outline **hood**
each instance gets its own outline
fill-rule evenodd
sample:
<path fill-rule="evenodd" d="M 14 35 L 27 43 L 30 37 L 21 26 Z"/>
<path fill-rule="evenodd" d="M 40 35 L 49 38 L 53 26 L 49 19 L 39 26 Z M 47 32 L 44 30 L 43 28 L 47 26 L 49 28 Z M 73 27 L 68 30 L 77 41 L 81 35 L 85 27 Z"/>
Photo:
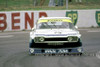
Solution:
<path fill-rule="evenodd" d="M 73 35 L 78 34 L 80 33 L 76 30 L 68 29 L 39 29 L 37 30 L 36 30 L 35 34 L 38 35 Z"/>

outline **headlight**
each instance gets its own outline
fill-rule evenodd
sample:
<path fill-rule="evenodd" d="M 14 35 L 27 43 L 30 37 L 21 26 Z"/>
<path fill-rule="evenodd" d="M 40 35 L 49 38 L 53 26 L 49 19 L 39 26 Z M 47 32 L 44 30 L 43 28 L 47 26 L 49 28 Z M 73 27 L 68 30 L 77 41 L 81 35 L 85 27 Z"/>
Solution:
<path fill-rule="evenodd" d="M 39 40 L 41 42 L 45 41 L 44 40 L 44 37 L 40 37 Z"/>
<path fill-rule="evenodd" d="M 69 36 L 67 40 L 70 42 L 77 42 L 78 41 L 78 37 L 74 36 Z"/>
<path fill-rule="evenodd" d="M 70 42 L 74 39 L 72 37 L 68 37 L 68 41 Z"/>
<path fill-rule="evenodd" d="M 44 42 L 45 38 L 44 40 L 44 37 L 35 37 L 35 42 Z"/>

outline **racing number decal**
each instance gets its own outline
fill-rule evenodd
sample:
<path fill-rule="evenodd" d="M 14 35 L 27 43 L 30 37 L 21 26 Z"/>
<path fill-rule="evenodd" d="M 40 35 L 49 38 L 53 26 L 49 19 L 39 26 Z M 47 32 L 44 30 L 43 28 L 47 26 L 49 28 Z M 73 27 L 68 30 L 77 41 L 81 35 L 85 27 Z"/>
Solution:
<path fill-rule="evenodd" d="M 100 11 L 96 11 L 96 21 L 99 26 L 100 26 Z"/>
<path fill-rule="evenodd" d="M 68 53 L 68 50 L 66 49 L 60 49 L 58 50 L 49 49 L 45 50 L 45 53 Z"/>
<path fill-rule="evenodd" d="M 75 24 L 73 25 L 76 25 L 78 17 L 78 15 L 77 11 L 69 11 L 71 12 L 66 12 L 66 17 L 70 17 L 71 18 L 73 23 Z"/>
<path fill-rule="evenodd" d="M 45 53 L 56 53 L 56 50 L 45 50 Z"/>

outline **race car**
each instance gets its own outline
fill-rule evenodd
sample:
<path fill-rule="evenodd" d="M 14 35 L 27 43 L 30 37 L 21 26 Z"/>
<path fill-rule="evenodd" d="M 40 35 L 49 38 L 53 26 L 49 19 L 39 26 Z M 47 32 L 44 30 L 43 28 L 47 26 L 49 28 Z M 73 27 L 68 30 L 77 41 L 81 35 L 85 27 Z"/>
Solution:
<path fill-rule="evenodd" d="M 44 17 L 39 19 L 38 20 L 35 26 L 33 27 L 31 33 L 30 31 L 30 36 L 29 49 L 29 53 L 32 54 L 61 54 L 65 53 L 63 54 L 72 53 L 82 53 L 83 51 L 81 39 L 81 35 L 77 29 L 76 25 L 75 27 L 72 21 L 71 22 L 71 18 L 67 17 Z"/>

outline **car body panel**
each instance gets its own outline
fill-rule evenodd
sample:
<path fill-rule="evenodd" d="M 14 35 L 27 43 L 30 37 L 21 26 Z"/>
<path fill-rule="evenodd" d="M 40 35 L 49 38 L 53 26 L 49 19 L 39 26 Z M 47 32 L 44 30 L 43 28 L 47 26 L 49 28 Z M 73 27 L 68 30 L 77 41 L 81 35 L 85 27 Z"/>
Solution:
<path fill-rule="evenodd" d="M 72 27 L 68 26 L 68 25 L 71 25 L 69 24 L 73 25 L 72 20 L 71 22 L 71 18 L 67 17 L 47 17 L 45 18 L 40 18 L 37 23 L 36 25 L 30 33 L 30 47 L 29 45 L 30 50 L 29 48 L 30 53 L 38 53 L 38 51 L 41 53 L 45 53 L 47 51 L 47 53 L 54 53 L 52 52 L 56 53 L 60 53 L 59 50 L 62 50 L 61 53 L 71 53 L 76 52 L 74 53 L 82 52 L 82 48 L 79 47 L 82 47 L 81 36 L 81 34 L 79 32 L 74 26 Z M 60 26 L 62 25 L 59 25 L 63 23 L 67 24 L 66 25 L 65 27 L 62 26 L 62 28 L 58 26 Z M 41 28 L 39 27 L 38 29 L 39 24 L 43 25 L 45 26 Z M 59 45 L 62 47 L 56 48 L 51 48 L 54 47 L 58 47 Z M 71 45 L 73 45 L 75 46 L 73 47 L 74 46 L 70 47 L 66 47 Z M 74 45 L 78 45 L 79 46 L 76 46 Z M 69 27 L 67 29 L 67 26 Z M 51 27 L 53 26 L 54 28 Z M 47 25 L 47 29 L 46 27 Z M 50 45 L 51 43 L 51 47 Z M 44 50 L 45 52 L 43 52 Z M 72 51 L 69 51 L 70 50 Z M 66 52 L 63 52 L 64 51 Z"/>

